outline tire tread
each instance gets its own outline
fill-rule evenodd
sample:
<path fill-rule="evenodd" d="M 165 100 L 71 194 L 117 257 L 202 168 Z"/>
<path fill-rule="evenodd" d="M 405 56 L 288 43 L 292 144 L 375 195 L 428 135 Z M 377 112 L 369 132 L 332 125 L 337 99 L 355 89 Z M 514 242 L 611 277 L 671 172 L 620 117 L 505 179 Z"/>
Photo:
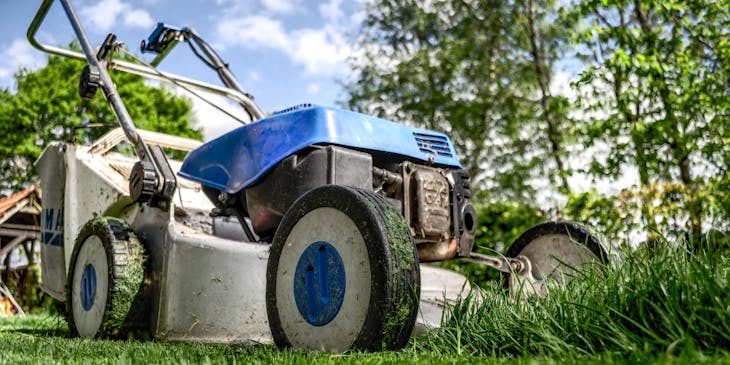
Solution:
<path fill-rule="evenodd" d="M 67 310 L 67 318 L 72 336 L 79 335 L 74 323 L 71 297 L 72 293 L 73 271 L 78 253 L 86 239 L 94 235 L 100 238 L 106 253 L 109 270 L 109 291 L 101 325 L 96 337 L 105 338 L 123 338 L 131 334 L 142 330 L 146 323 L 146 317 L 144 303 L 144 280 L 146 269 L 146 257 L 143 245 L 126 222 L 119 219 L 107 217 L 100 217 L 86 223 L 77 237 L 73 253 L 66 286 L 67 298 L 66 302 Z"/>

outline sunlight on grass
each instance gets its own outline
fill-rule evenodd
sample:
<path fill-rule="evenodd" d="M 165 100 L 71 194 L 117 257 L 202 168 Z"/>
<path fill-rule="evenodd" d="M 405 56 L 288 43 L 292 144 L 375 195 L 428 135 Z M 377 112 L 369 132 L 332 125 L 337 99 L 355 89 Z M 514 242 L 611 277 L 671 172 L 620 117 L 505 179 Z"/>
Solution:
<path fill-rule="evenodd" d="M 501 283 L 496 282 L 459 302 L 442 327 L 412 340 L 402 352 L 356 353 L 337 355 L 283 351 L 268 345 L 217 345 L 133 340 L 121 341 L 70 339 L 65 319 L 59 316 L 41 315 L 0 319 L 0 363 L 112 363 L 131 364 L 162 363 L 166 364 L 271 363 L 281 364 L 342 363 L 374 364 L 387 363 L 410 363 L 563 364 L 608 363 L 730 363 L 726 349 L 730 348 L 730 255 L 726 252 L 708 250 L 713 253 L 689 253 L 682 249 L 665 246 L 653 252 L 628 254 L 621 265 L 597 271 L 580 272 L 565 288 L 552 285 L 547 299 L 526 298 L 516 301 L 508 298 Z"/>
<path fill-rule="evenodd" d="M 692 253 L 682 249 L 663 245 L 651 253 L 635 252 L 627 254 L 621 264 L 598 271 L 588 270 L 581 272 L 565 287 L 551 286 L 549 297 L 541 301 L 531 297 L 516 302 L 506 298 L 502 285 L 496 283 L 456 304 L 455 309 L 442 328 L 432 331 L 419 345 L 422 350 L 494 356 L 547 356 L 615 354 L 620 357 L 638 353 L 679 355 L 700 351 L 712 353 L 730 348 L 730 258 L 727 253 Z"/>

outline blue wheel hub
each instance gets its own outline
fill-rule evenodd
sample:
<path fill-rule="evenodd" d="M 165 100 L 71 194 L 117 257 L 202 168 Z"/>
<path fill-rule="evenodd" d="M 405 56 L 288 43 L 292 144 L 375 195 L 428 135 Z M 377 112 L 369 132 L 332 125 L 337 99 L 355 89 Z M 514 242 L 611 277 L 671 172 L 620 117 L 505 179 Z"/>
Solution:
<path fill-rule="evenodd" d="M 294 295 L 297 307 L 303 318 L 310 324 L 314 326 L 322 326 L 332 321 L 339 311 L 344 298 L 346 286 L 345 271 L 342 259 L 335 247 L 326 242 L 319 241 L 312 244 L 304 250 L 297 263 L 294 279 Z"/>
<path fill-rule="evenodd" d="M 92 307 L 95 301 L 97 281 L 96 278 L 96 272 L 94 267 L 92 264 L 88 264 L 85 268 L 82 275 L 81 282 L 81 291 L 80 293 L 82 306 L 85 311 L 89 311 Z"/>

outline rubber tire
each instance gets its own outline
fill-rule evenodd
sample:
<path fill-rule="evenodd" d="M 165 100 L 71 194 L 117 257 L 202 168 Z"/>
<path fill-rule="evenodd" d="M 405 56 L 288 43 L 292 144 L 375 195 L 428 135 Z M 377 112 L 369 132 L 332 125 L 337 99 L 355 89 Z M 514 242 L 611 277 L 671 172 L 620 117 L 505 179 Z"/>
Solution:
<path fill-rule="evenodd" d="M 534 258 L 524 254 L 524 250 L 540 239 L 550 235 L 563 235 L 572 241 L 586 247 L 601 264 L 609 264 L 609 257 L 608 252 L 601 241 L 598 236 L 593 233 L 585 226 L 575 222 L 565 221 L 557 222 L 544 222 L 531 227 L 519 236 L 506 252 L 505 257 L 514 258 L 520 255 L 524 255 L 533 262 L 533 274 L 537 279 L 541 279 L 546 269 L 536 262 Z M 554 271 L 555 274 L 549 276 L 556 277 L 557 272 Z M 584 263 L 573 263 L 578 266 Z M 555 257 L 560 261 L 561 257 Z"/>
<path fill-rule="evenodd" d="M 99 217 L 86 223 L 77 237 L 72 255 L 66 283 L 66 312 L 71 337 L 100 338 L 123 338 L 138 331 L 144 330 L 148 312 L 145 307 L 145 291 L 144 284 L 146 261 L 145 249 L 127 223 L 119 219 L 107 217 Z M 100 322 L 95 330 L 93 324 L 91 330 L 83 330 L 81 334 L 74 311 L 74 297 L 78 298 L 80 294 L 74 288 L 74 280 L 81 280 L 75 273 L 77 264 L 87 265 L 87 263 L 78 261 L 79 255 L 85 245 L 95 245 L 101 243 L 106 264 L 106 275 L 96 280 L 106 280 L 106 290 Z M 102 293 L 97 293 L 99 299 Z"/>
<path fill-rule="evenodd" d="M 381 196 L 361 189 L 334 185 L 327 185 L 309 191 L 297 200 L 286 213 L 274 237 L 267 266 L 266 305 L 268 318 L 274 341 L 281 348 L 337 352 L 351 350 L 379 351 L 402 349 L 407 343 L 415 325 L 420 295 L 420 273 L 417 253 L 413 239 L 403 218 L 396 209 Z M 365 243 L 370 270 L 370 291 L 364 323 L 357 328 L 350 328 L 358 333 L 351 345 L 346 348 L 328 348 L 320 346 L 303 347 L 291 342 L 282 325 L 277 298 L 277 275 L 283 250 L 293 248 L 285 248 L 286 241 L 296 224 L 308 214 L 319 208 L 333 208 L 349 217 L 356 226 Z M 335 337 L 332 332 L 312 326 L 311 336 L 321 335 Z M 344 305 L 332 321 L 346 315 L 350 309 Z M 283 270 L 295 270 L 292 266 Z M 318 222 L 324 226 L 327 222 Z M 346 276 L 349 269 L 345 267 Z"/>

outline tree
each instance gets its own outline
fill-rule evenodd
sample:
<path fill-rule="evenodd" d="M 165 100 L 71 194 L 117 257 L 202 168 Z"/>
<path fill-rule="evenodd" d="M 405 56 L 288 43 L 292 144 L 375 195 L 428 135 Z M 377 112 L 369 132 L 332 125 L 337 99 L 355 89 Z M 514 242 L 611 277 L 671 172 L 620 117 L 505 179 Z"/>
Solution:
<path fill-rule="evenodd" d="M 349 97 L 345 104 L 352 109 L 445 132 L 450 135 L 474 184 L 494 200 L 534 201 L 536 189 L 530 184 L 537 176 L 557 180 L 565 192 L 571 191 L 566 178 L 571 171 L 564 160 L 568 103 L 550 93 L 553 64 L 563 43 L 559 38 L 564 35 L 546 19 L 554 17 L 552 1 L 519 0 L 455 1 L 377 0 L 368 5 L 359 41 L 364 53 L 350 62 L 357 75 L 354 81 L 347 85 Z"/>
<path fill-rule="evenodd" d="M 529 44 L 529 60 L 532 65 L 533 71 L 532 82 L 538 84 L 538 100 L 540 112 L 538 119 L 542 124 L 549 144 L 543 148 L 548 151 L 554 162 L 556 174 L 546 174 L 551 177 L 555 176 L 560 179 L 559 186 L 564 194 L 570 195 L 571 189 L 567 179 L 571 172 L 566 157 L 565 140 L 570 134 L 564 131 L 569 128 L 568 108 L 569 102 L 567 98 L 555 96 L 550 90 L 550 86 L 553 79 L 553 66 L 560 58 L 566 47 L 564 43 L 569 37 L 569 29 L 564 27 L 558 22 L 549 20 L 556 6 L 554 1 L 529 0 L 517 3 L 517 11 L 525 17 L 525 25 L 521 26 Z"/>
<path fill-rule="evenodd" d="M 364 52 L 350 62 L 357 75 L 347 86 L 349 108 L 446 132 L 451 136 L 473 181 L 489 201 L 532 202 L 538 189 L 535 182 L 549 178 L 552 192 L 557 190 L 569 197 L 566 209 L 573 217 L 589 217 L 596 223 L 632 236 L 640 229 L 649 232 L 650 243 L 660 234 L 697 240 L 709 226 L 726 230 L 730 227 L 730 11 L 727 0 L 575 0 L 568 3 L 549 0 L 424 1 L 414 0 L 377 0 L 368 5 L 359 41 Z M 574 143 L 608 151 L 594 156 L 583 172 L 612 181 L 635 170 L 640 185 L 606 197 L 593 191 L 574 192 L 567 179 L 573 172 L 568 157 Z M 580 109 L 571 106 L 571 101 L 550 91 L 557 64 L 574 50 L 584 63 L 577 85 Z M 607 215 L 598 222 L 590 212 Z M 611 207 L 624 211 L 609 214 Z"/>
<path fill-rule="evenodd" d="M 91 100 L 80 99 L 77 92 L 78 80 L 85 63 L 57 56 L 49 56 L 47 65 L 41 69 L 33 71 L 22 69 L 15 74 L 17 90 L 13 93 L 8 90 L 0 90 L 0 146 L 0 190 L 15 190 L 34 183 L 36 179 L 33 164 L 47 144 L 54 140 L 66 140 L 89 141 L 101 135 L 106 130 L 82 128 L 90 123 L 118 124 L 101 91 Z M 202 139 L 201 131 L 190 128 L 191 107 L 188 101 L 175 95 L 165 88 L 148 86 L 143 78 L 125 73 L 114 73 L 112 76 L 135 124 L 139 128 L 198 139 Z"/>
<path fill-rule="evenodd" d="M 587 109 L 598 112 L 589 122 L 585 140 L 588 145 L 603 144 L 609 146 L 608 158 L 595 158 L 591 171 L 595 175 L 616 177 L 632 166 L 639 173 L 641 208 L 644 224 L 649 227 L 665 227 L 686 221 L 681 230 L 689 231 L 695 240 L 701 235 L 703 222 L 708 223 L 710 211 L 720 209 L 727 218 L 730 205 L 724 207 L 716 202 L 728 202 L 727 190 L 714 192 L 712 186 L 728 185 L 728 131 L 730 120 L 730 51 L 728 22 L 730 11 L 727 1 L 701 0 L 690 1 L 622 0 L 584 0 L 576 3 L 568 14 L 575 21 L 584 21 L 588 25 L 578 37 L 587 65 L 578 84 L 584 91 L 582 103 Z M 661 209 L 670 204 L 676 205 L 679 214 L 675 216 Z"/>

